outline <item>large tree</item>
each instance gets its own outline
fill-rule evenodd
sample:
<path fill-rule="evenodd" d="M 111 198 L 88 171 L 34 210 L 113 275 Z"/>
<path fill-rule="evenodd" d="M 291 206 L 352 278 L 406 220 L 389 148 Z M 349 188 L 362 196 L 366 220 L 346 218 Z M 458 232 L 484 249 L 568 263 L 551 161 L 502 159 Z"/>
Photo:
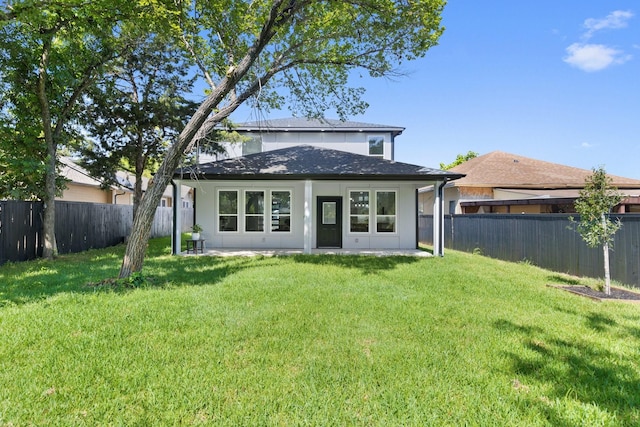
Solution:
<path fill-rule="evenodd" d="M 171 40 L 156 34 L 142 34 L 133 44 L 132 49 L 124 53 L 111 64 L 108 70 L 87 93 L 84 99 L 84 107 L 81 122 L 90 135 L 80 151 L 83 165 L 96 176 L 100 176 L 106 185 L 117 184 L 116 172 L 126 170 L 134 174 L 134 218 L 143 193 L 143 175 L 147 172 L 153 172 L 170 141 L 174 139 L 184 127 L 198 104 L 184 97 L 193 90 L 194 76 L 189 76 L 190 65 L 184 51 L 173 46 Z"/>
<path fill-rule="evenodd" d="M 3 101 L 0 111 L 0 125 L 6 138 L 1 145 L 13 145 L 22 149 L 15 149 L 13 155 L 26 153 L 31 172 L 39 173 L 42 191 L 37 195 L 44 203 L 43 256 L 49 259 L 58 253 L 55 238 L 55 199 L 58 179 L 57 166 L 58 149 L 76 136 L 77 129 L 73 120 L 77 113 L 78 102 L 104 65 L 125 49 L 122 39 L 126 20 L 135 17 L 137 26 L 147 21 L 149 7 L 135 1 L 126 0 L 54 0 L 45 2 L 33 0 L 5 1 L 0 8 L 0 70 L 2 81 L 1 89 Z M 30 177 L 23 179 L 15 178 L 15 182 L 29 183 Z M 21 171 L 12 164 L 17 175 Z"/>
<path fill-rule="evenodd" d="M 185 7 L 178 19 L 183 41 L 192 53 L 212 89 L 210 93 L 198 108 L 175 142 L 170 146 L 139 207 L 123 260 L 119 277 L 126 277 L 142 268 L 155 209 L 165 189 L 184 154 L 190 151 L 199 138 L 207 134 L 241 105 L 251 98 L 259 103 L 281 106 L 285 95 L 300 115 L 321 116 L 326 110 L 334 110 L 342 119 L 353 113 L 362 112 L 366 105 L 361 99 L 364 90 L 349 86 L 349 78 L 357 77 L 354 71 L 363 70 L 373 77 L 394 76 L 400 63 L 421 57 L 437 42 L 442 32 L 441 15 L 446 0 L 256 0 L 250 1 L 219 0 L 210 2 L 180 3 Z M 284 95 L 275 92 L 274 88 L 285 88 Z"/>
<path fill-rule="evenodd" d="M 622 201 L 622 197 L 617 188 L 613 186 L 611 178 L 607 176 L 605 169 L 601 166 L 593 169 L 593 173 L 586 178 L 584 187 L 579 193 L 579 197 L 575 203 L 575 207 L 580 216 L 578 222 L 577 230 L 589 247 L 601 247 L 603 251 L 605 280 L 604 289 L 605 294 L 610 295 L 610 276 L 609 253 L 614 236 L 621 226 L 620 221 L 612 221 L 608 216 L 613 208 Z"/>

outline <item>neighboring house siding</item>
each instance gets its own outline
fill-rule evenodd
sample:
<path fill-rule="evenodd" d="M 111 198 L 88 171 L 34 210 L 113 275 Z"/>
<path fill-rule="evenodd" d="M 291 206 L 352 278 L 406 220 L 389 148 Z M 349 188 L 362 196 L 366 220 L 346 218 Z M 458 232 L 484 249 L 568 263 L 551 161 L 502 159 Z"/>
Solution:
<path fill-rule="evenodd" d="M 133 193 L 129 192 L 115 191 L 114 194 L 113 198 L 113 202 L 114 204 L 123 205 L 133 205 Z"/>
<path fill-rule="evenodd" d="M 62 196 L 56 199 L 63 201 L 87 202 L 96 203 L 112 203 L 111 198 L 111 190 L 103 190 L 97 187 L 92 187 L 81 185 L 77 185 L 72 183 L 68 183 L 66 188 L 63 192 Z"/>

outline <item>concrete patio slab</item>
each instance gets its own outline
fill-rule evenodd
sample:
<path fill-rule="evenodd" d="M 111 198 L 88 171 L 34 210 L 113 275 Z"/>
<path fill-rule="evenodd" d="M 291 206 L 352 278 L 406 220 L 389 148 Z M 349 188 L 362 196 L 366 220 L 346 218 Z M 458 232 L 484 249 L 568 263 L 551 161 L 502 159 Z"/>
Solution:
<path fill-rule="evenodd" d="M 304 253 L 302 249 L 263 249 L 259 250 L 238 248 L 220 249 L 205 248 L 203 253 L 197 255 L 184 252 L 180 255 L 187 256 L 217 256 L 221 257 L 242 256 L 276 256 L 301 255 Z M 341 255 L 388 256 L 432 257 L 432 253 L 420 250 L 399 250 L 351 249 L 313 249 L 312 254 L 316 255 L 320 254 Z"/>

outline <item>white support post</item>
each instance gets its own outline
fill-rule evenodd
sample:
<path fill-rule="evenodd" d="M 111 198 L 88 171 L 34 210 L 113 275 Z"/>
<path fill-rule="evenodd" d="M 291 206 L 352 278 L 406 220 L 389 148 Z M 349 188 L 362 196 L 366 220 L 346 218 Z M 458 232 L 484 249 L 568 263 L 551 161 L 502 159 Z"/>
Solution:
<path fill-rule="evenodd" d="M 441 229 L 443 225 L 443 216 L 440 190 L 441 182 L 437 180 L 434 184 L 434 194 L 433 217 L 433 256 L 442 256 L 441 249 L 441 244 L 440 240 L 441 236 Z"/>
<path fill-rule="evenodd" d="M 312 181 L 308 179 L 305 182 L 304 212 L 304 254 L 311 254 L 312 240 L 312 228 L 313 224 L 312 217 L 312 204 L 313 200 L 312 195 Z"/>
<path fill-rule="evenodd" d="M 172 242 L 173 254 L 178 255 L 181 253 L 182 214 L 181 187 L 181 183 L 182 182 L 178 181 L 173 184 L 173 227 L 171 235 L 172 235 Z"/>

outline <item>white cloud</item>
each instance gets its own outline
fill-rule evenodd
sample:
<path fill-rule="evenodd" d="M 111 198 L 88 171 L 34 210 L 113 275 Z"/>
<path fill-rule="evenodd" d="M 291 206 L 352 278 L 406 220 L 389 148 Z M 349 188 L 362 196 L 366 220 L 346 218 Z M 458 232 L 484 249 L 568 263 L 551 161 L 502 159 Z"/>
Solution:
<path fill-rule="evenodd" d="M 586 142 L 582 142 L 580 146 L 581 148 L 588 149 L 596 146 L 593 144 Z"/>
<path fill-rule="evenodd" d="M 630 11 L 617 10 L 612 12 L 604 18 L 599 19 L 593 18 L 585 19 L 584 26 L 587 30 L 583 37 L 587 39 L 591 38 L 595 32 L 606 29 L 619 29 L 627 27 L 628 20 L 629 20 L 635 15 Z"/>
<path fill-rule="evenodd" d="M 593 72 L 602 70 L 612 65 L 622 64 L 631 59 L 631 55 L 627 55 L 622 51 L 600 44 L 589 44 L 575 43 L 566 48 L 567 55 L 563 60 L 567 63 L 577 68 L 587 72 Z"/>

